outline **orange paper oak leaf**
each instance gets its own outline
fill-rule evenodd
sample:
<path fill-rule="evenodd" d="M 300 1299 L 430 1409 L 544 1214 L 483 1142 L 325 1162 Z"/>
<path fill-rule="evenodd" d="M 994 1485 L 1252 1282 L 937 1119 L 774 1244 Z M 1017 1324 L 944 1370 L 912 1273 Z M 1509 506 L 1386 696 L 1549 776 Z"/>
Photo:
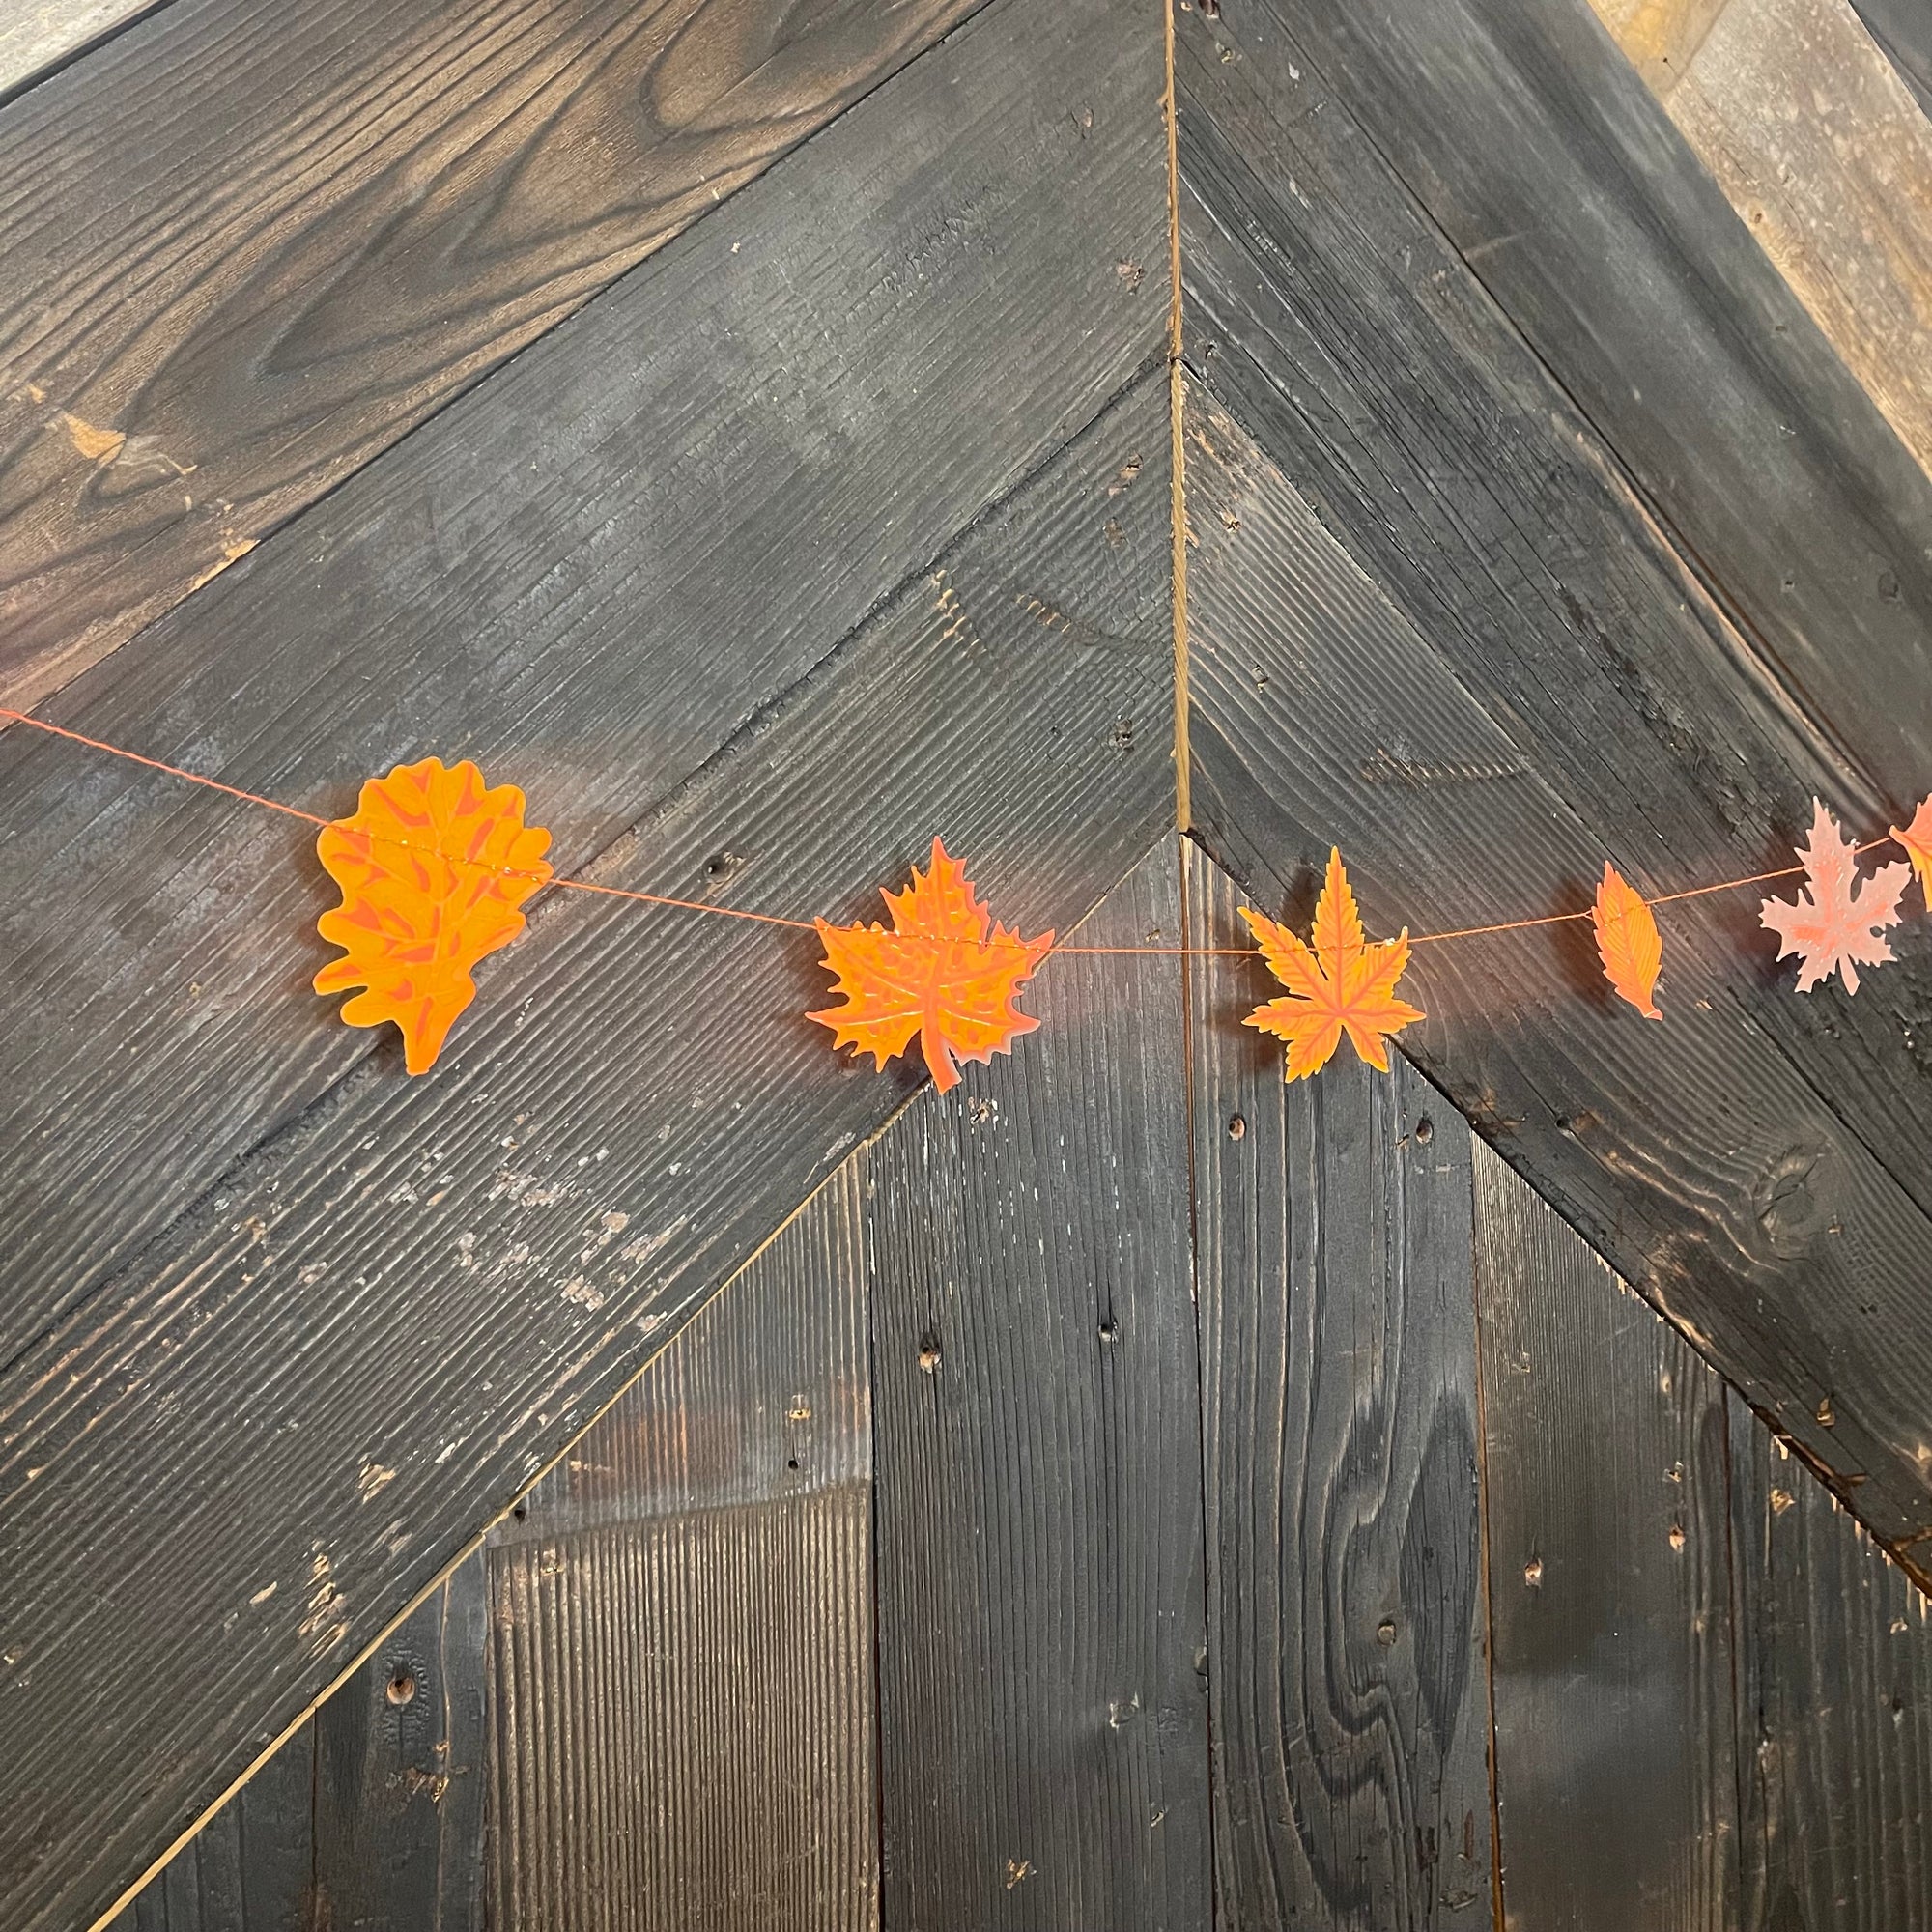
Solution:
<path fill-rule="evenodd" d="M 432 1066 L 453 1022 L 475 996 L 470 971 L 479 959 L 512 941 L 526 926 L 520 908 L 552 875 L 543 859 L 551 835 L 524 823 L 525 796 L 512 784 L 489 790 L 477 766 L 467 760 L 450 769 L 431 757 L 363 783 L 355 814 L 327 825 L 317 838 L 318 857 L 343 893 L 343 902 L 319 920 L 321 935 L 346 952 L 315 975 L 314 989 L 323 995 L 361 988 L 340 1010 L 345 1022 L 363 1027 L 393 1020 L 404 1035 L 408 1071 L 420 1074 Z"/>
<path fill-rule="evenodd" d="M 1797 988 L 1807 993 L 1834 969 L 1839 972 L 1848 995 L 1858 991 L 1857 966 L 1882 963 L 1894 957 L 1882 930 L 1897 923 L 1899 899 L 1912 875 L 1910 866 L 1897 862 L 1861 878 L 1854 848 L 1842 836 L 1828 810 L 1814 798 L 1814 819 L 1806 845 L 1797 850 L 1809 875 L 1797 902 L 1768 897 L 1761 905 L 1761 923 L 1780 936 L 1779 959 L 1793 952 L 1802 957 Z"/>
<path fill-rule="evenodd" d="M 1910 825 L 1906 828 L 1891 827 L 1891 836 L 1907 853 L 1916 873 L 1928 909 L 1932 911 L 1932 795 L 1919 802 Z"/>
<path fill-rule="evenodd" d="M 835 1045 L 872 1052 L 878 1066 L 906 1049 L 916 1032 L 937 1090 L 944 1093 L 958 1083 L 957 1060 L 985 1061 L 1039 1023 L 1015 1007 L 1017 991 L 1054 944 L 1051 931 L 1030 941 L 991 920 L 988 910 L 975 895 L 961 861 L 952 859 L 935 838 L 927 872 L 913 868 L 910 886 L 898 893 L 883 892 L 894 926 L 815 923 L 844 1004 L 808 1016 L 835 1030 Z"/>
<path fill-rule="evenodd" d="M 1605 976 L 1616 992 L 1648 1019 L 1661 1021 L 1662 1015 L 1653 999 L 1662 958 L 1662 940 L 1653 913 L 1641 895 L 1606 861 L 1591 915 Z"/>
<path fill-rule="evenodd" d="M 1389 1065 L 1384 1037 L 1426 1015 L 1393 994 L 1408 959 L 1407 931 L 1392 942 L 1367 943 L 1339 852 L 1331 850 L 1324 884 L 1316 907 L 1310 947 L 1289 930 L 1249 908 L 1241 909 L 1270 969 L 1289 993 L 1262 1007 L 1244 1022 L 1287 1041 L 1286 1077 L 1289 1082 L 1314 1074 L 1329 1060 L 1346 1032 L 1361 1060 L 1385 1072 Z"/>

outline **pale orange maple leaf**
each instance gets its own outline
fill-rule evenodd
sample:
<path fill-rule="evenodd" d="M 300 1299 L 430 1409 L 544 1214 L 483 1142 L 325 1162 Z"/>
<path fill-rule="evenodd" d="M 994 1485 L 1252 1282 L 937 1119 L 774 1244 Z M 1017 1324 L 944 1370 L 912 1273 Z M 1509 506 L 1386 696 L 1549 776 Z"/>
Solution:
<path fill-rule="evenodd" d="M 1896 862 L 1861 878 L 1857 867 L 1856 849 L 1845 839 L 1828 810 L 1814 797 L 1814 817 L 1807 843 L 1797 850 L 1808 875 L 1797 902 L 1768 897 L 1761 906 L 1761 923 L 1781 937 L 1778 959 L 1795 952 L 1802 957 L 1797 989 L 1806 993 L 1836 969 L 1849 995 L 1858 991 L 1857 966 L 1881 964 L 1894 957 L 1882 930 L 1897 923 L 1899 899 L 1912 875 L 1910 866 Z"/>
<path fill-rule="evenodd" d="M 1316 907 L 1310 946 L 1283 926 L 1247 907 L 1241 909 L 1271 972 L 1289 990 L 1287 996 L 1263 1005 L 1243 1022 L 1287 1041 L 1286 1077 L 1289 1082 L 1314 1074 L 1332 1057 L 1345 1031 L 1362 1060 L 1381 1071 L 1389 1070 L 1384 1037 L 1425 1017 L 1424 1012 L 1394 996 L 1394 987 L 1407 964 L 1408 941 L 1406 929 L 1395 941 L 1368 944 L 1338 850 L 1331 850 L 1324 883 Z"/>
<path fill-rule="evenodd" d="M 1039 1024 L 1015 1006 L 1017 991 L 1054 944 L 1051 931 L 1030 940 L 996 923 L 973 892 L 962 861 L 952 859 L 935 838 L 927 872 L 914 867 L 906 890 L 882 893 L 894 920 L 891 931 L 876 923 L 839 926 L 814 922 L 827 952 L 823 963 L 838 976 L 835 990 L 847 1004 L 807 1015 L 835 1031 L 835 1046 L 872 1052 L 878 1066 L 906 1049 L 916 1033 L 939 1093 L 958 1083 L 957 1060 L 983 1062 Z"/>
<path fill-rule="evenodd" d="M 1932 795 L 1919 802 L 1910 825 L 1904 828 L 1891 827 L 1891 836 L 1907 853 L 1918 877 L 1928 910 L 1932 910 Z"/>
<path fill-rule="evenodd" d="M 355 814 L 327 826 L 318 837 L 317 855 L 343 892 L 343 904 L 321 916 L 322 936 L 346 952 L 316 974 L 313 988 L 324 995 L 363 987 L 340 1011 L 345 1022 L 361 1027 L 394 1021 L 404 1036 L 408 1071 L 421 1074 L 433 1065 L 454 1021 L 475 996 L 470 971 L 479 959 L 514 940 L 526 923 L 519 907 L 550 879 L 548 831 L 524 824 L 525 795 L 513 784 L 488 789 L 477 766 L 467 760 L 450 769 L 433 757 L 364 782 Z"/>
<path fill-rule="evenodd" d="M 1648 1019 L 1661 1020 L 1662 1016 L 1654 1000 L 1654 990 L 1662 960 L 1662 941 L 1653 913 L 1641 895 L 1606 862 L 1591 913 L 1604 973 L 1616 992 Z"/>

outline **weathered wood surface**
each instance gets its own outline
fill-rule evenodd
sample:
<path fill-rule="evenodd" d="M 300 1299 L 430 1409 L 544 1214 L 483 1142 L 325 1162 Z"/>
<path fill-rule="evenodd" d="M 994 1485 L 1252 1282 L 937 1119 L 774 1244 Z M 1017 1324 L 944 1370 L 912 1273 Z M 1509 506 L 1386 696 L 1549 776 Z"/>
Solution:
<path fill-rule="evenodd" d="M 1201 1449 L 1190 1262 L 1184 1039 L 1179 957 L 1053 957 L 1027 997 L 1041 1028 L 942 1099 L 928 1094 L 867 1152 L 863 1164 L 877 1427 L 878 1629 L 885 1924 L 902 1928 L 1108 1927 L 1111 1932 L 1190 1932 L 1210 1922 L 1207 1713 L 1204 1695 Z M 1166 838 L 1076 935 L 1082 945 L 1175 945 L 1181 924 L 1177 853 Z"/>
<path fill-rule="evenodd" d="M 367 1928 L 367 1932 L 482 1932 L 484 1826 L 490 1768 L 486 1747 L 484 1645 L 487 1608 L 482 1561 L 473 1554 L 407 1619 L 387 1633 L 375 1654 L 314 1716 L 314 1863 L 310 1914 L 317 1926 Z"/>
<path fill-rule="evenodd" d="M 1475 1220 L 1485 1417 L 1485 1475 L 1503 1925 L 1528 1932 L 1559 1926 L 1581 1932 L 1727 1932 L 1738 1923 L 1738 1791 L 1733 1731 L 1725 1393 L 1721 1381 L 1522 1181 L 1480 1144 L 1474 1149 Z"/>
<path fill-rule="evenodd" d="M 342 1039 L 300 984 L 315 962 L 299 934 L 319 896 L 294 839 L 227 838 L 225 858 L 195 810 L 111 771 L 38 764 L 50 789 L 63 775 L 140 844 L 140 825 L 188 857 L 119 876 L 132 1052 L 184 1032 L 183 988 L 167 970 L 224 972 L 214 1007 L 236 1023 L 190 1055 L 179 1042 L 173 1093 L 97 1083 L 97 1145 L 110 1116 L 146 1147 L 149 1213 L 107 1284 L 37 1338 L 28 1293 L 49 1278 L 21 1264 L 9 1274 L 23 1350 L 4 1383 L 6 1545 L 62 1589 L 0 1602 L 9 1729 L 44 1742 L 6 1767 L 0 1863 L 26 1926 L 65 1921 L 135 1876 L 156 1843 L 187 1824 L 630 1374 L 651 1340 L 719 1283 L 914 1083 L 838 1062 L 801 1013 L 823 982 L 810 941 L 729 923 L 612 915 L 558 894 L 486 977 L 486 991 L 445 1065 L 406 1084 L 382 1049 Z M 672 393 L 705 426 L 691 467 L 651 493 L 565 491 L 582 526 L 523 510 L 494 470 L 468 514 L 527 545 L 543 593 L 490 654 L 490 606 L 518 604 L 530 587 L 503 555 L 485 572 L 453 524 L 377 470 L 290 532 L 287 566 L 235 575 L 182 611 L 183 635 L 147 660 L 126 651 L 100 701 L 201 735 L 247 636 L 277 635 L 301 663 L 304 622 L 342 638 L 385 635 L 353 682 L 325 665 L 278 679 L 284 694 L 246 756 L 203 759 L 268 789 L 310 795 L 287 766 L 316 757 L 377 769 L 407 748 L 473 752 L 506 777 L 548 775 L 560 862 L 609 882 L 831 916 L 874 910 L 876 886 L 914 857 L 907 826 L 940 831 L 980 861 L 978 881 L 1024 924 L 1065 924 L 1094 902 L 1172 812 L 1165 384 L 1156 374 L 938 560 L 945 577 L 919 576 L 810 679 L 752 721 L 761 686 L 809 665 L 908 563 L 930 572 L 926 532 L 1098 409 L 1151 339 L 1157 355 L 1160 291 L 1130 288 L 1114 267 L 1159 237 L 1157 105 L 1141 86 L 1147 51 L 1112 7 L 1070 10 L 1022 38 L 971 28 L 796 157 L 819 187 L 787 189 L 785 168 L 740 200 L 748 219 L 790 194 L 820 216 L 782 228 L 828 302 L 848 287 L 840 249 L 923 233 L 930 258 L 883 298 L 864 392 L 842 436 L 791 413 L 820 405 L 798 368 L 785 375 L 770 428 L 805 435 L 800 454 L 747 436 L 733 498 L 704 386 Z M 334 581 L 318 575 L 337 509 L 368 487 L 357 527 L 384 560 L 374 581 L 401 594 L 416 574 L 400 531 L 473 557 L 425 634 L 361 601 L 366 556 Z M 123 1499 L 169 1470 L 193 1470 L 172 1536 L 126 1536 Z M 985 323 L 1000 290 L 1049 339 L 1052 368 L 1012 368 L 1015 330 Z M 232 882 L 201 938 L 151 921 L 198 894 L 195 869 Z M 414 467 L 430 449 L 462 469 L 469 403 L 448 412 L 395 460 Z M 215 1085 L 255 1112 L 248 1132 L 217 1134 L 192 1111 Z M 87 1723 L 68 1713 L 62 1659 L 84 1645 L 92 1689 Z M 680 692 L 714 730 L 743 725 L 726 749 L 701 755 Z M 605 474 L 666 418 L 626 416 Z M 7 746 L 10 780 L 32 793 L 38 757 Z M 954 262 L 980 319 L 955 337 Z M 1094 125 L 1047 114 L 1076 84 Z M 26 1002 L 53 961 L 15 971 L 9 994 Z M 525 418 L 499 399 L 488 418 L 506 445 Z M 615 298 L 581 320 L 583 329 L 624 326 Z M 559 372 L 573 359 L 570 333 L 539 352 Z M 191 676 L 181 647 L 193 628 L 207 667 Z M 985 397 L 997 388 L 1009 440 L 992 433 Z M 570 580 L 594 559 L 603 602 Z M 972 181 L 983 199 L 956 217 L 956 185 Z M 16 839 L 8 874 L 41 876 Z M 728 249 L 718 221 L 691 240 Z"/>
<path fill-rule="evenodd" d="M 1492 1884 L 1490 1729 L 1483 1605 L 1469 1128 L 1453 1109 L 1400 1059 L 1387 1078 L 1344 1056 L 1316 1082 L 1284 1083 L 1279 1045 L 1238 1023 L 1269 983 L 1252 960 L 1202 960 L 1190 985 L 1196 1239 L 1201 1321 L 1217 1901 L 1220 1922 L 1254 1932 L 1279 1927 L 1434 1928 L 1469 1925 L 1488 1914 Z M 1243 945 L 1234 887 L 1210 861 L 1189 849 L 1189 945 Z"/>
<path fill-rule="evenodd" d="M 673 799 L 719 748 L 1127 382 L 1162 340 L 1160 129 L 1143 84 L 1153 20 L 1085 0 L 1031 35 L 980 20 L 698 229 L 62 697 L 61 722 L 329 815 L 350 808 L 363 776 L 434 750 L 527 785 L 560 870 L 580 869 Z M 1 984 L 0 1123 L 9 1151 L 0 1223 L 8 1263 L 0 1360 L 74 1306 L 240 1158 L 381 1049 L 375 1036 L 339 1027 L 305 986 L 323 956 L 312 924 L 327 899 L 304 827 L 18 731 L 0 736 Z M 690 896 L 731 890 L 729 861 L 672 889 Z M 1055 117 L 1074 89 L 1095 116 L 1091 129 Z M 1138 289 L 1115 272 L 1128 255 L 1156 265 Z M 1136 506 L 1163 489 L 1151 469 Z"/>
<path fill-rule="evenodd" d="M 1333 88 L 1637 483 L 1742 627 L 1741 671 L 1773 689 L 1888 810 L 1906 807 L 1925 790 L 1924 744 L 1932 740 L 1932 683 L 1922 675 L 1932 611 L 1932 481 L 1906 451 L 1582 0 L 1454 0 L 1420 8 L 1390 0 L 1341 9 L 1320 0 L 1264 0 L 1261 10 L 1300 38 L 1302 72 Z"/>
<path fill-rule="evenodd" d="M 32 84 L 35 80 L 115 33 L 165 0 L 0 0 L 0 101 Z"/>
<path fill-rule="evenodd" d="M 1852 0 L 1868 32 L 1886 53 L 1926 111 L 1932 115 L 1932 20 L 1919 0 Z"/>
<path fill-rule="evenodd" d="M 1734 1395 L 1730 1395 L 1733 1555 L 1736 1577 L 1742 1841 L 1747 1932 L 1882 1932 L 1932 1924 L 1932 1633 L 1925 1597 L 1874 1548 L 1856 1523 Z"/>
<path fill-rule="evenodd" d="M 1844 0 L 1591 0 L 1597 12 L 1664 103 L 1674 124 L 1921 467 L 1932 467 L 1932 121 Z"/>
<path fill-rule="evenodd" d="M 1885 807 L 1751 657 L 1596 440 L 1265 5 L 1231 0 L 1213 23 L 1183 15 L 1179 55 L 1188 356 L 1249 427 L 1201 400 L 1188 445 L 1193 813 L 1211 849 L 1263 898 L 1295 903 L 1331 841 L 1341 843 L 1365 885 L 1372 925 L 1439 931 L 1583 907 L 1606 858 L 1650 893 L 1775 865 L 1816 790 L 1863 826 Z M 1927 1093 L 1912 1039 L 1929 987 L 1921 940 L 1850 1003 L 1833 991 L 1796 997 L 1744 894 L 1672 907 L 1662 1028 L 1611 1009 L 1584 924 L 1417 951 L 1414 972 L 1432 1024 L 1409 1036 L 1422 1064 L 1588 1236 L 1857 1493 L 1868 1521 L 1901 1542 L 1932 1524 L 1919 1461 L 1932 1330 L 1918 1286 L 1932 1264 L 1932 1192 L 1921 1161 Z M 1898 673 L 1902 716 L 1926 681 Z"/>
<path fill-rule="evenodd" d="M 473 1555 L 392 1631 L 373 1654 L 114 1920 L 114 1932 L 324 1932 L 324 1928 L 365 1927 L 371 1932 L 481 1932 L 486 1797 L 485 1605 L 482 1558 Z"/>
<path fill-rule="evenodd" d="M 775 0 L 496 0 L 453 12 L 440 0 L 180 0 L 0 111 L 0 248 L 10 268 L 0 316 L 0 702 L 28 705 L 112 648 L 634 265 L 967 16 L 978 0 L 836 0 L 805 9 Z M 730 327 L 705 305 L 628 338 L 656 344 L 686 329 L 709 347 Z M 737 301 L 763 296 L 773 265 L 756 257 L 731 265 Z M 756 382 L 735 355 L 717 362 L 714 381 Z M 982 223 L 999 198 L 990 179 L 969 204 Z M 911 113 L 903 132 L 919 148 L 923 114 Z"/>
<path fill-rule="evenodd" d="M 685 1330 L 490 1537 L 495 1750 L 490 1863 L 494 1925 L 534 1932 L 859 1931 L 877 1924 L 879 1845 L 873 1675 L 869 1378 L 856 1153 L 782 1232 Z"/>
<path fill-rule="evenodd" d="M 309 1932 L 314 1867 L 314 1733 L 310 1722 L 293 1736 L 112 1922 L 112 1932 Z M 360 1677 L 344 1688 L 343 1695 L 356 1694 Z"/>

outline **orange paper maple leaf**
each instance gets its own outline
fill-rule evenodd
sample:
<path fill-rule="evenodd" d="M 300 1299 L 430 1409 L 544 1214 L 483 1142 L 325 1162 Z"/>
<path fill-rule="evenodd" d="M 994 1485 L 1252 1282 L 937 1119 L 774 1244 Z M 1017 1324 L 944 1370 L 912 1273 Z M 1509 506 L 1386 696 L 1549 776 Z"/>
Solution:
<path fill-rule="evenodd" d="M 957 1060 L 985 1061 L 1039 1023 L 1015 1007 L 1016 992 L 1053 945 L 1052 932 L 1029 940 L 991 920 L 988 910 L 975 895 L 962 862 L 952 859 L 935 838 L 928 872 L 914 867 L 910 885 L 900 893 L 883 892 L 894 926 L 815 923 L 844 1004 L 808 1016 L 835 1030 L 835 1045 L 872 1052 L 878 1066 L 906 1049 L 916 1032 L 939 1093 L 958 1083 Z"/>
<path fill-rule="evenodd" d="M 1910 825 L 1904 828 L 1891 827 L 1891 836 L 1907 853 L 1918 877 L 1928 910 L 1932 910 L 1932 795 L 1919 802 Z"/>
<path fill-rule="evenodd" d="M 345 956 L 322 968 L 312 983 L 319 994 L 364 988 L 342 1007 L 341 1017 L 351 1025 L 374 1026 L 392 1019 L 403 1033 L 408 1071 L 421 1074 L 433 1065 L 453 1022 L 475 996 L 470 971 L 479 959 L 515 939 L 526 923 L 520 908 L 552 875 L 543 860 L 551 835 L 524 823 L 525 796 L 513 784 L 488 789 L 478 767 L 467 760 L 450 769 L 433 757 L 364 782 L 355 814 L 326 826 L 317 838 L 318 857 L 343 892 L 343 902 L 318 921 L 322 937 L 345 949 Z"/>
<path fill-rule="evenodd" d="M 1653 913 L 1641 895 L 1606 862 L 1591 915 L 1605 976 L 1617 993 L 1650 1020 L 1662 1018 L 1653 997 L 1662 958 L 1662 941 Z"/>
<path fill-rule="evenodd" d="M 1324 884 L 1316 907 L 1311 947 L 1284 927 L 1249 908 L 1241 909 L 1271 971 L 1290 992 L 1257 1009 L 1243 1022 L 1287 1041 L 1286 1077 L 1289 1082 L 1314 1074 L 1329 1060 L 1346 1032 L 1360 1058 L 1382 1072 L 1389 1065 L 1383 1037 L 1425 1016 L 1421 1010 L 1394 997 L 1394 988 L 1408 961 L 1407 931 L 1392 942 L 1367 943 L 1338 850 L 1331 850 Z"/>
<path fill-rule="evenodd" d="M 1863 878 L 1859 874 L 1855 849 L 1842 836 L 1830 812 L 1814 798 L 1814 819 L 1806 845 L 1797 849 L 1809 876 L 1797 902 L 1769 897 L 1762 902 L 1761 923 L 1782 939 L 1777 958 L 1796 952 L 1803 958 L 1796 987 L 1806 993 L 1836 969 L 1849 995 L 1858 991 L 1857 966 L 1882 963 L 1894 957 L 1882 930 L 1897 923 L 1897 903 L 1912 875 L 1910 866 L 1895 862 Z"/>

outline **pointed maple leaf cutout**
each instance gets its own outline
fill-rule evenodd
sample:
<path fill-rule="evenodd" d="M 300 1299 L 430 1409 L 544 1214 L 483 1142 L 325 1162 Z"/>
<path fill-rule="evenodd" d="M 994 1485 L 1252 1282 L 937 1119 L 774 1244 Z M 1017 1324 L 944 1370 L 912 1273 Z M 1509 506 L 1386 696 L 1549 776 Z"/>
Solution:
<path fill-rule="evenodd" d="M 1907 853 L 1918 878 L 1928 911 L 1932 911 L 1932 795 L 1919 802 L 1910 825 L 1904 828 L 1892 827 L 1890 835 Z"/>
<path fill-rule="evenodd" d="M 1031 940 L 995 923 L 967 881 L 964 862 L 952 859 L 935 838 L 927 872 L 913 868 L 909 887 L 898 893 L 883 892 L 894 926 L 814 923 L 827 952 L 823 964 L 838 976 L 835 991 L 847 1003 L 808 1016 L 835 1030 L 835 1046 L 872 1052 L 878 1066 L 906 1049 L 916 1032 L 937 1090 L 943 1094 L 958 1083 L 957 1060 L 983 1062 L 1039 1024 L 1015 1007 L 1017 991 L 1054 944 L 1052 931 Z"/>
<path fill-rule="evenodd" d="M 317 923 L 324 938 L 345 949 L 345 956 L 322 968 L 312 982 L 321 995 L 363 988 L 340 1009 L 344 1022 L 360 1027 L 394 1021 L 404 1036 L 408 1072 L 421 1074 L 432 1066 L 454 1021 L 475 996 L 470 970 L 482 957 L 511 942 L 526 924 L 519 907 L 550 879 L 548 831 L 524 824 L 525 797 L 513 784 L 488 789 L 477 766 L 467 760 L 450 769 L 433 757 L 364 782 L 355 814 L 327 825 L 317 838 L 318 856 L 342 892 L 344 900 Z"/>
<path fill-rule="evenodd" d="M 1311 947 L 1281 925 L 1251 909 L 1240 909 L 1271 971 L 1290 992 L 1261 1007 L 1243 1022 L 1287 1041 L 1286 1079 L 1292 1081 L 1312 1075 L 1329 1060 L 1346 1032 L 1361 1060 L 1385 1073 L 1389 1065 L 1383 1037 L 1426 1016 L 1419 1009 L 1394 997 L 1394 988 L 1408 961 L 1407 931 L 1392 942 L 1367 943 L 1338 849 L 1332 850 L 1315 912 Z"/>
<path fill-rule="evenodd" d="M 1798 990 L 1806 993 L 1836 969 L 1849 995 L 1858 991 L 1857 966 L 1881 964 L 1894 957 L 1882 930 L 1897 923 L 1899 899 L 1911 877 L 1911 867 L 1897 862 L 1861 878 L 1858 871 L 1855 848 L 1845 840 L 1829 811 L 1814 797 L 1814 819 L 1806 845 L 1797 849 L 1809 876 L 1797 902 L 1768 897 L 1761 905 L 1761 923 L 1781 937 L 1778 958 L 1797 952 L 1803 961 L 1797 981 Z"/>
<path fill-rule="evenodd" d="M 1606 862 L 1591 913 L 1604 973 L 1616 992 L 1648 1019 L 1661 1020 L 1662 1016 L 1654 1000 L 1654 990 L 1662 960 L 1662 941 L 1653 913 L 1641 895 Z"/>

